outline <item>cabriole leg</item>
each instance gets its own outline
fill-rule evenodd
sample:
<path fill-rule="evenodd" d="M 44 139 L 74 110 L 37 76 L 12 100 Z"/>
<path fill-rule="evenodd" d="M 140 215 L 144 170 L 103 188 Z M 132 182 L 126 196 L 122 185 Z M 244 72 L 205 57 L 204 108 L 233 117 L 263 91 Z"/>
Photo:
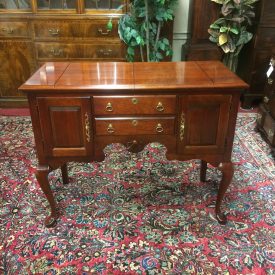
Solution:
<path fill-rule="evenodd" d="M 227 219 L 224 213 L 221 212 L 221 204 L 225 193 L 228 187 L 231 182 L 233 175 L 234 172 L 233 165 L 231 162 L 227 162 L 225 163 L 221 163 L 218 167 L 218 168 L 222 173 L 222 179 L 220 183 L 218 192 L 215 210 L 216 212 L 216 217 L 219 223 L 221 224 L 225 224 L 227 223 Z"/>
<path fill-rule="evenodd" d="M 201 160 L 201 164 L 200 175 L 200 180 L 201 182 L 205 182 L 206 180 L 207 163 L 207 162 L 203 160 Z"/>
<path fill-rule="evenodd" d="M 36 177 L 40 186 L 44 193 L 49 203 L 51 208 L 51 212 L 50 216 L 47 217 L 44 222 L 46 227 L 53 227 L 56 225 L 58 216 L 58 213 L 56 205 L 52 191 L 49 184 L 48 177 L 50 170 L 48 166 L 38 166 L 36 173 Z"/>
<path fill-rule="evenodd" d="M 68 174 L 67 165 L 66 163 L 62 165 L 61 168 L 63 183 L 64 184 L 68 184 L 69 180 L 68 179 Z"/>

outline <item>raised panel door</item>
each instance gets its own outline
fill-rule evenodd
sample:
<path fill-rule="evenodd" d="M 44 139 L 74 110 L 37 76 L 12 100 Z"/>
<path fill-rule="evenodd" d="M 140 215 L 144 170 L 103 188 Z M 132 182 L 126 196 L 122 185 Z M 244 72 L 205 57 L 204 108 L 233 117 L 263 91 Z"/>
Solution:
<path fill-rule="evenodd" d="M 42 131 L 44 151 L 46 156 L 64 157 L 77 156 L 89 156 L 92 152 L 92 132 L 90 102 L 90 97 L 70 98 L 62 98 L 40 97 L 37 100 L 40 118 L 40 122 Z"/>
<path fill-rule="evenodd" d="M 181 107 L 178 122 L 179 126 L 178 137 L 178 149 L 179 153 L 190 154 L 219 154 L 224 152 L 225 147 L 225 143 L 228 127 L 229 115 L 231 99 L 231 95 L 187 95 L 181 97 L 180 101 Z"/>

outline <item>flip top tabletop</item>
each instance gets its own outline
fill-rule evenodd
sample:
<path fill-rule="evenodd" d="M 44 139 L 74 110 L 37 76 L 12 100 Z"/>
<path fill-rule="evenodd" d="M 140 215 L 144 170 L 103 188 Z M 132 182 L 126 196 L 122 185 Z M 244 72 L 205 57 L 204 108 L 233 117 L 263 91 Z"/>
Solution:
<path fill-rule="evenodd" d="M 61 90 L 132 90 L 191 89 L 228 88 L 233 88 L 244 89 L 249 86 L 227 68 L 220 61 L 198 61 L 176 62 L 160 62 L 156 63 L 138 62 L 131 63 L 125 62 L 86 62 L 50 62 L 46 63 L 31 76 L 19 89 L 25 92 L 32 91 L 32 92 L 42 90 L 52 91 Z"/>

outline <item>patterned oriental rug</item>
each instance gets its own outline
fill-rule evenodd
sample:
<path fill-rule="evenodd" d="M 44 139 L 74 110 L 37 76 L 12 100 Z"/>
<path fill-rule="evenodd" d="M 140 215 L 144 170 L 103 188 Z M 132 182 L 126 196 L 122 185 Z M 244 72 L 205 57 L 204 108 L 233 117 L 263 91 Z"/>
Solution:
<path fill-rule="evenodd" d="M 69 163 L 70 182 L 66 187 L 62 184 L 60 171 L 55 171 L 50 174 L 51 185 L 60 208 L 61 216 L 56 227 L 52 229 L 45 228 L 43 222 L 46 213 L 49 209 L 48 204 L 34 176 L 36 161 L 30 117 L 0 117 L 0 195 L 0 274 L 225 274 L 275 274 L 275 194 L 274 190 L 275 166 L 268 146 L 254 130 L 257 113 L 239 113 L 232 160 L 235 165 L 234 179 L 225 197 L 223 207 L 228 214 L 228 224 L 222 227 L 214 218 L 214 204 L 221 175 L 216 168 L 209 166 L 207 176 L 208 182 L 202 183 L 199 179 L 199 161 L 178 162 L 165 160 L 165 147 L 156 143 L 149 144 L 143 151 L 137 154 L 128 153 L 122 145 L 113 144 L 105 148 L 106 157 L 105 161 L 86 164 Z"/>

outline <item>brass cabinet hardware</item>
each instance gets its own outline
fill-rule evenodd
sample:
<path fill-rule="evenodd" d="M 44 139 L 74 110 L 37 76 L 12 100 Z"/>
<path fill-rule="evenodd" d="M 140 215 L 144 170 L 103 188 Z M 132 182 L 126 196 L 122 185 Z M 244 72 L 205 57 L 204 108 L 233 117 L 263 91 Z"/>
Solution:
<path fill-rule="evenodd" d="M 273 79 L 272 78 L 268 78 L 268 84 L 271 85 L 273 84 Z"/>
<path fill-rule="evenodd" d="M 97 30 L 99 34 L 104 35 L 109 35 L 111 32 L 112 31 L 108 29 L 105 31 L 104 32 L 102 28 L 98 28 Z"/>
<path fill-rule="evenodd" d="M 113 124 L 109 124 L 107 128 L 107 131 L 110 135 L 111 134 L 115 132 L 115 130 L 112 125 Z"/>
<path fill-rule="evenodd" d="M 268 103 L 269 101 L 269 99 L 266 95 L 263 99 L 264 103 Z"/>
<path fill-rule="evenodd" d="M 58 28 L 56 29 L 48 29 L 48 31 L 50 34 L 50 35 L 54 36 L 58 36 L 60 34 L 60 30 Z"/>
<path fill-rule="evenodd" d="M 262 114 L 258 113 L 256 119 L 260 124 L 262 118 Z"/>
<path fill-rule="evenodd" d="M 14 30 L 11 28 L 2 28 L 2 31 L 7 33 L 8 34 L 12 34 Z"/>
<path fill-rule="evenodd" d="M 268 131 L 268 138 L 272 138 L 274 134 L 274 131 L 270 129 Z"/>
<path fill-rule="evenodd" d="M 112 53 L 113 52 L 112 49 L 101 49 L 97 50 L 97 52 L 99 55 L 110 56 Z"/>
<path fill-rule="evenodd" d="M 111 102 L 108 102 L 105 109 L 106 109 L 107 112 L 112 112 L 113 110 L 113 108 Z"/>
<path fill-rule="evenodd" d="M 163 108 L 162 102 L 158 102 L 157 106 L 156 107 L 157 111 L 162 112 L 164 111 L 164 106 Z"/>
<path fill-rule="evenodd" d="M 63 52 L 63 50 L 61 49 L 56 49 L 52 48 L 50 51 L 50 53 L 54 56 L 60 56 Z"/>
<path fill-rule="evenodd" d="M 89 116 L 87 112 L 85 114 L 85 126 L 86 138 L 87 142 L 90 142 L 90 137 L 91 139 L 90 134 L 90 129 Z"/>
<path fill-rule="evenodd" d="M 180 140 L 183 141 L 184 137 L 185 125 L 185 116 L 183 112 L 181 114 L 180 123 L 180 127 L 179 132 L 180 136 Z"/>
<path fill-rule="evenodd" d="M 138 122 L 137 120 L 132 120 L 132 124 L 133 126 L 137 126 Z"/>
<path fill-rule="evenodd" d="M 134 104 L 138 104 L 138 99 L 134 97 L 133 99 L 132 97 L 132 103 Z"/>
<path fill-rule="evenodd" d="M 164 129 L 163 128 L 161 124 L 162 123 L 158 123 L 156 127 L 156 132 L 160 133 L 163 132 Z"/>

